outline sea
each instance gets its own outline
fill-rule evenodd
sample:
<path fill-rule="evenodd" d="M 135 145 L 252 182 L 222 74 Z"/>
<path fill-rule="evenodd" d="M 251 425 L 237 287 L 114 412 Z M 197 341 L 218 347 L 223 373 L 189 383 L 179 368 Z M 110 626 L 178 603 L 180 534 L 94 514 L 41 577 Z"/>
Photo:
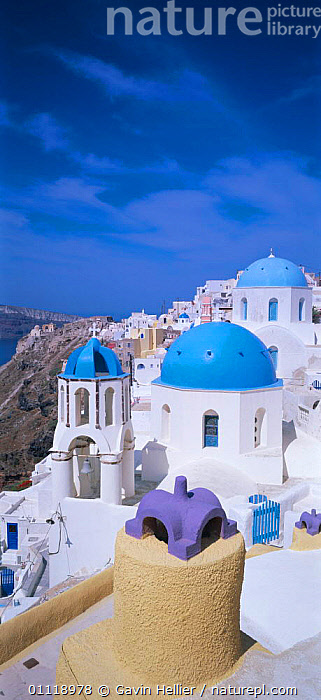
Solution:
<path fill-rule="evenodd" d="M 15 353 L 16 348 L 18 340 L 16 339 L 0 339 L 0 366 L 8 362 Z"/>

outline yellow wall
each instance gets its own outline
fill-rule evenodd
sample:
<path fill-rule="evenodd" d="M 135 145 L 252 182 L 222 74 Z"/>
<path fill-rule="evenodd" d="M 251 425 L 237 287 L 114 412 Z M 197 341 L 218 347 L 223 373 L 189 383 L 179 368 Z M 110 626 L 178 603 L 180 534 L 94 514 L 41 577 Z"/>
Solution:
<path fill-rule="evenodd" d="M 146 357 L 152 352 L 156 350 L 162 343 L 165 337 L 165 333 L 164 329 L 152 328 L 146 329 L 133 329 L 132 333 L 132 337 L 134 340 L 134 351 L 135 357 Z M 144 333 L 144 338 L 140 338 L 140 334 Z"/>
<path fill-rule="evenodd" d="M 226 540 L 220 539 L 186 562 L 168 554 L 167 545 L 152 536 L 138 540 L 127 535 L 121 529 L 116 540 L 114 593 L 115 609 L 113 627 L 114 652 L 118 661 L 142 678 L 160 683 L 167 682 L 197 683 L 212 677 L 220 677 L 237 662 L 241 653 L 239 618 L 240 614 L 240 599 L 243 577 L 245 548 L 243 538 L 240 533 Z"/>
<path fill-rule="evenodd" d="M 90 607 L 112 593 L 113 587 L 113 566 L 73 587 L 38 606 L 0 625 L 0 664 L 4 663 L 33 643 L 62 626 L 85 611 Z"/>
<path fill-rule="evenodd" d="M 182 684 L 200 687 L 206 681 L 216 682 L 231 675 L 241 662 L 241 652 L 239 618 L 245 547 L 241 533 L 231 538 L 214 542 L 198 555 L 187 561 L 182 561 L 169 554 L 167 545 L 151 536 L 138 540 L 125 534 L 124 529 L 118 533 L 116 545 L 114 593 L 115 615 L 113 619 L 105 619 L 64 640 L 57 667 L 56 684 L 91 684 L 93 689 L 92 700 L 99 700 L 98 687 L 107 683 L 110 689 L 110 698 L 116 697 L 115 687 L 119 684 L 130 687 L 147 683 L 152 689 L 152 695 L 156 695 L 156 684 Z"/>

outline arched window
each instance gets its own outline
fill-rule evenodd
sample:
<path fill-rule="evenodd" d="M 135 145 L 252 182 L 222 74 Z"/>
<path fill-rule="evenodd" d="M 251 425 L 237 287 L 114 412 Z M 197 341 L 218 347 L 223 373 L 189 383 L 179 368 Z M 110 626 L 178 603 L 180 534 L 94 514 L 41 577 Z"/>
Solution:
<path fill-rule="evenodd" d="M 299 321 L 304 321 L 305 319 L 305 299 L 303 298 L 302 297 L 299 301 Z"/>
<path fill-rule="evenodd" d="M 263 408 L 259 408 L 256 412 L 254 422 L 254 448 L 261 446 L 259 445 L 266 446 L 267 442 L 267 423 L 266 410 Z"/>
<path fill-rule="evenodd" d="M 214 411 L 208 411 L 203 417 L 203 447 L 218 447 L 218 430 L 219 418 L 218 414 Z"/>
<path fill-rule="evenodd" d="M 272 346 L 268 348 L 272 362 L 276 371 L 278 364 L 278 349 L 276 346 Z"/>
<path fill-rule="evenodd" d="M 60 389 L 60 421 L 64 421 L 65 409 L 65 395 L 64 386 L 62 385 Z"/>
<path fill-rule="evenodd" d="M 248 303 L 246 298 L 243 298 L 241 301 L 241 320 L 247 320 L 248 312 Z"/>
<path fill-rule="evenodd" d="M 141 363 L 137 365 L 137 369 L 140 370 L 145 369 L 145 365 L 142 363 Z"/>
<path fill-rule="evenodd" d="M 269 302 L 269 321 L 277 321 L 278 319 L 278 300 L 274 298 L 271 298 Z"/>
<path fill-rule="evenodd" d="M 108 387 L 106 391 L 105 392 L 105 426 L 108 426 L 113 424 L 113 410 L 114 394 L 114 390 L 112 387 Z"/>
<path fill-rule="evenodd" d="M 125 421 L 126 423 L 129 419 L 129 388 L 127 384 L 125 386 Z"/>
<path fill-rule="evenodd" d="M 169 407 L 166 403 L 162 408 L 161 421 L 161 439 L 165 441 L 166 442 L 168 442 L 170 438 L 170 416 L 171 412 Z"/>
<path fill-rule="evenodd" d="M 87 424 L 89 423 L 89 391 L 84 388 L 79 388 L 75 393 L 75 406 L 76 422 L 76 426 Z"/>

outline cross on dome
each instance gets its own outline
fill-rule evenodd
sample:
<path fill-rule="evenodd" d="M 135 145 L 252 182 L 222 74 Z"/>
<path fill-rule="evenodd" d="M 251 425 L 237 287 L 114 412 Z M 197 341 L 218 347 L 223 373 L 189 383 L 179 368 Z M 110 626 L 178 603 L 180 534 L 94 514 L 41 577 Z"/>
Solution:
<path fill-rule="evenodd" d="M 268 257 L 270 258 L 274 258 L 275 256 L 273 252 L 273 248 L 271 247 L 270 251 L 270 255 Z"/>

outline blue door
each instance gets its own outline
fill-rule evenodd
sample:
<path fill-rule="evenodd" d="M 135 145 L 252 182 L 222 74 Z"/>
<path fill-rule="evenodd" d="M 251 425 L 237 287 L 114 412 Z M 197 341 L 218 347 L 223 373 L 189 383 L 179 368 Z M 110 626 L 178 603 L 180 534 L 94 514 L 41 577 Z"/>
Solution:
<path fill-rule="evenodd" d="M 218 416 L 205 415 L 204 434 L 204 446 L 206 447 L 213 446 L 218 447 Z"/>
<path fill-rule="evenodd" d="M 6 568 L 5 568 L 1 570 L 1 595 L 4 596 L 9 596 L 13 592 L 14 586 L 14 571 L 10 569 Z"/>
<path fill-rule="evenodd" d="M 18 549 L 18 524 L 16 523 L 7 523 L 7 539 L 8 549 Z"/>

